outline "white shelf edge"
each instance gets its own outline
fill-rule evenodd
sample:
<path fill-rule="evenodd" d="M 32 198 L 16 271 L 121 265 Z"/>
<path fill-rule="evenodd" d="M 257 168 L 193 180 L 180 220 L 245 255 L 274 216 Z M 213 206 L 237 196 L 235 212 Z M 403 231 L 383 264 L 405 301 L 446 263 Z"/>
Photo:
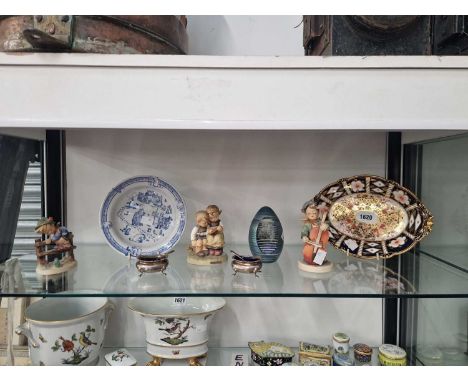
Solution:
<path fill-rule="evenodd" d="M 323 131 L 331 130 L 336 131 L 391 131 L 395 130 L 402 131 L 425 130 L 425 131 L 444 130 L 448 129 L 454 133 L 468 131 L 468 119 L 452 120 L 448 119 L 438 120 L 394 120 L 390 119 L 377 121 L 373 120 L 349 120 L 344 125 L 342 120 L 310 120 L 306 121 L 294 120 L 287 121 L 271 120 L 181 120 L 165 119 L 143 120 L 133 120 L 131 126 L 125 121 L 120 122 L 115 120 L 85 120 L 41 119 L 21 119 L 13 120 L 0 117 L 0 128 L 9 128 L 10 132 L 16 129 L 87 129 L 91 126 L 95 129 L 100 129 L 165 130 L 219 130 L 244 131 L 248 130 L 259 131 L 306 131 L 310 130 Z"/>
<path fill-rule="evenodd" d="M 192 55 L 140 55 L 124 54 L 120 55 L 104 54 L 69 53 L 0 53 L 0 66 L 54 66 L 109 67 L 194 68 L 247 69 L 347 69 L 367 69 L 371 68 L 380 69 L 432 69 L 436 68 L 443 69 L 468 69 L 468 57 L 460 56 L 334 56 L 330 57 L 318 56 L 214 56 Z"/>

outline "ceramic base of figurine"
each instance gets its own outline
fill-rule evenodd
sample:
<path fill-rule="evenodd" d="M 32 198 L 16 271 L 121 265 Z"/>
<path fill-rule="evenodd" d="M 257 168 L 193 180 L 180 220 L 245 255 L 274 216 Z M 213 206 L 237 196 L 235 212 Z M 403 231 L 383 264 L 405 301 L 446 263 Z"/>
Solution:
<path fill-rule="evenodd" d="M 162 366 L 164 362 L 164 361 L 168 361 L 168 363 L 172 363 L 172 361 L 176 361 L 179 366 L 180 361 L 186 362 L 190 366 L 205 366 L 206 364 L 207 358 L 207 354 L 203 355 L 186 359 L 175 359 L 177 360 L 166 359 L 161 357 L 153 356 L 153 359 L 146 364 L 146 366 Z"/>
<path fill-rule="evenodd" d="M 312 265 L 308 264 L 303 260 L 299 260 L 298 262 L 298 266 L 299 270 L 306 272 L 315 273 L 325 273 L 330 272 L 333 268 L 333 263 L 327 260 L 326 259 L 322 265 Z"/>
<path fill-rule="evenodd" d="M 298 272 L 301 277 L 305 279 L 316 280 L 324 280 L 328 279 L 334 275 L 335 274 L 334 270 L 333 270 L 329 272 L 319 273 L 315 273 L 307 271 L 302 271 L 300 268 Z"/>
<path fill-rule="evenodd" d="M 67 272 L 77 266 L 77 261 L 75 260 L 70 260 L 63 263 L 59 266 L 56 266 L 53 262 L 46 264 L 37 264 L 36 271 L 36 273 L 42 276 L 47 276 L 59 274 Z"/>
<path fill-rule="evenodd" d="M 189 264 L 196 265 L 201 265 L 199 266 L 206 265 L 221 264 L 227 261 L 227 256 L 224 252 L 222 255 L 214 256 L 213 255 L 199 256 L 195 254 L 192 252 L 190 252 L 187 257 L 187 261 Z"/>

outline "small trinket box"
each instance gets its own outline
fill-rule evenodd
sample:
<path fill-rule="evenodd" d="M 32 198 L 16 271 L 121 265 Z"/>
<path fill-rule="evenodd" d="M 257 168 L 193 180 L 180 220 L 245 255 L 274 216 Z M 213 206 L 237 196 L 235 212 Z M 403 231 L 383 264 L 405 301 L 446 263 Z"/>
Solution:
<path fill-rule="evenodd" d="M 334 353 L 333 358 L 333 366 L 352 366 L 354 365 L 354 361 L 350 358 L 348 354 L 338 353 Z"/>
<path fill-rule="evenodd" d="M 286 363 L 291 363 L 295 353 L 288 347 L 279 343 L 273 342 L 268 342 L 260 341 L 258 342 L 249 342 L 248 344 L 251 351 L 251 357 L 254 362 L 261 366 L 280 366 Z"/>
<path fill-rule="evenodd" d="M 362 343 L 359 343 L 354 345 L 354 359 L 362 363 L 367 363 L 371 362 L 372 356 L 372 348 L 367 345 Z"/>
<path fill-rule="evenodd" d="M 350 338 L 347 334 L 340 332 L 338 332 L 333 335 L 332 341 L 333 339 L 333 346 L 336 353 L 347 354 L 349 351 L 349 346 Z"/>
<path fill-rule="evenodd" d="M 307 343 L 305 342 L 299 342 L 299 364 L 304 365 L 329 366 L 331 366 L 331 361 L 332 357 L 331 354 L 331 350 L 329 346 L 325 346 Z"/>
<path fill-rule="evenodd" d="M 123 348 L 122 348 L 110 353 L 109 353 L 105 355 L 106 364 L 110 366 L 135 366 L 137 363 L 136 359 L 129 353 L 127 349 Z"/>
<path fill-rule="evenodd" d="M 379 347 L 379 361 L 382 366 L 406 366 L 407 363 L 406 358 L 406 351 L 398 346 L 390 344 L 384 344 Z"/>

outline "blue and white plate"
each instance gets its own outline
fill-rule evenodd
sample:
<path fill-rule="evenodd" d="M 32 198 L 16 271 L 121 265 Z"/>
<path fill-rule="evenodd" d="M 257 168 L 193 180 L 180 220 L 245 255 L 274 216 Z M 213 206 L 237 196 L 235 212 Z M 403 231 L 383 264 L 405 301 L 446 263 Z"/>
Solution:
<path fill-rule="evenodd" d="M 183 233 L 186 223 L 186 209 L 185 204 L 181 196 L 170 184 L 159 178 L 152 176 L 139 176 L 125 180 L 112 189 L 106 198 L 101 208 L 100 217 L 101 228 L 110 245 L 115 249 L 126 256 L 151 255 L 166 253 L 177 244 Z"/>

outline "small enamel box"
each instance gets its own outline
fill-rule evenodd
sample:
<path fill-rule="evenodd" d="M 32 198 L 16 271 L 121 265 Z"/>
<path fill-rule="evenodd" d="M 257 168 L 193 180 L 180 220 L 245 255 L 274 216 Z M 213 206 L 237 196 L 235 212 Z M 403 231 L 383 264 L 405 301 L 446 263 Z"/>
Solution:
<path fill-rule="evenodd" d="M 129 353 L 127 349 L 123 348 L 121 348 L 105 355 L 105 358 L 107 365 L 112 366 L 135 366 L 137 363 L 136 359 Z"/>

